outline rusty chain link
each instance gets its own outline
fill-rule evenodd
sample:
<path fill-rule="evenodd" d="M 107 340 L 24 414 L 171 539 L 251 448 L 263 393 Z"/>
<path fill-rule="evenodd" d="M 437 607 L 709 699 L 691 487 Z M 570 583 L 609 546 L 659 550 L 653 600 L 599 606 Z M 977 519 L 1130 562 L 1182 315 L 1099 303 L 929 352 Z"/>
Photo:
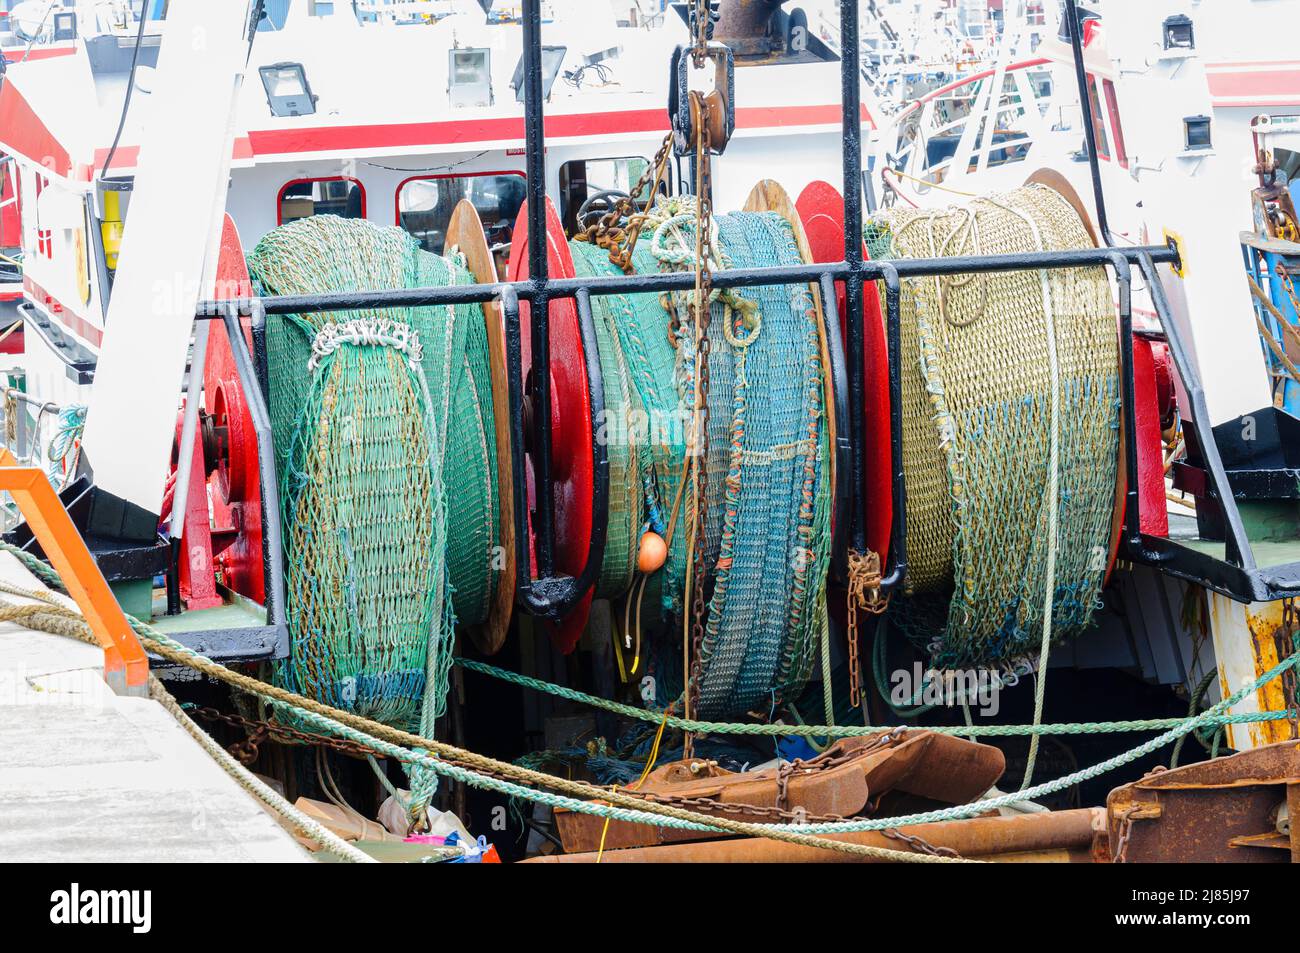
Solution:
<path fill-rule="evenodd" d="M 251 765 L 258 757 L 260 745 L 268 741 L 288 745 L 306 744 L 329 748 L 351 756 L 360 757 L 377 753 L 371 748 L 349 741 L 295 729 L 271 720 L 256 720 L 233 714 L 224 713 L 214 708 L 205 707 L 191 710 L 191 714 L 210 723 L 220 722 L 232 727 L 243 729 L 247 734 L 246 739 L 230 744 L 227 750 L 245 766 Z"/>
<path fill-rule="evenodd" d="M 882 578 L 879 554 L 870 551 L 863 553 L 849 551 L 849 575 L 847 595 L 847 633 L 850 685 L 850 705 L 856 709 L 861 703 L 860 637 L 858 623 L 858 610 L 862 609 L 874 615 L 882 614 L 888 607 L 889 601 L 888 597 L 881 598 L 880 589 Z"/>
<path fill-rule="evenodd" d="M 665 138 L 650 165 L 648 165 L 627 197 L 618 200 L 610 211 L 600 217 L 597 222 L 575 235 L 573 240 L 594 244 L 609 252 L 610 261 L 626 274 L 633 273 L 632 260 L 642 227 L 661 187 L 668 167 L 673 140 L 671 131 Z M 646 196 L 645 208 L 638 208 L 637 197 L 645 191 L 648 185 L 650 189 Z"/>
<path fill-rule="evenodd" d="M 710 576 L 707 547 L 709 427 L 711 420 L 708 398 L 710 390 L 709 354 L 710 344 L 708 333 L 711 317 L 712 275 L 710 262 L 713 254 L 711 192 L 710 136 L 709 130 L 710 108 L 708 101 L 696 91 L 690 95 L 698 111 L 696 154 L 697 168 L 696 236 L 696 288 L 690 308 L 696 345 L 696 386 L 692 452 L 693 493 L 695 501 L 693 544 L 691 627 L 688 678 L 689 708 L 694 715 L 698 713 L 705 623 L 707 615 L 704 581 Z M 686 758 L 693 749 L 693 737 L 688 733 L 685 743 Z"/>
<path fill-rule="evenodd" d="M 1127 863 L 1127 851 L 1131 836 L 1134 817 L 1141 809 L 1139 805 L 1131 805 L 1121 811 L 1119 815 L 1119 824 L 1117 830 L 1116 848 L 1112 858 L 1112 863 Z"/>
<path fill-rule="evenodd" d="M 916 852 L 933 856 L 947 857 L 961 859 L 962 855 L 953 848 L 936 846 L 917 835 L 908 834 L 897 828 L 885 828 L 881 832 L 885 837 L 905 844 Z"/>
<path fill-rule="evenodd" d="M 1275 633 L 1276 650 L 1279 659 L 1286 658 L 1293 654 L 1297 647 L 1297 636 L 1300 631 L 1300 603 L 1295 596 L 1282 600 L 1282 624 Z M 1297 712 L 1297 717 L 1291 720 L 1291 737 L 1300 739 L 1300 679 L 1294 666 L 1282 675 L 1281 680 L 1284 702 L 1287 710 Z"/>

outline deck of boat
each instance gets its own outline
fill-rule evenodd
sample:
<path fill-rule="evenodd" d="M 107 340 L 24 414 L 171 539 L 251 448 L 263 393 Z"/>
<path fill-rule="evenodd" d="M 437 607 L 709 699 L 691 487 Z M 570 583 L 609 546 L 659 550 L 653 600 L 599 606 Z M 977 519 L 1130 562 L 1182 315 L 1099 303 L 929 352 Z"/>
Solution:
<path fill-rule="evenodd" d="M 0 623 L 0 861 L 50 861 L 297 862 L 311 859 L 295 840 L 224 772 L 157 702 L 147 699 L 116 696 L 103 681 L 101 649 L 62 637 L 28 630 L 13 623 Z M 41 586 L 10 554 L 0 552 L 0 578 L 31 590 Z"/>

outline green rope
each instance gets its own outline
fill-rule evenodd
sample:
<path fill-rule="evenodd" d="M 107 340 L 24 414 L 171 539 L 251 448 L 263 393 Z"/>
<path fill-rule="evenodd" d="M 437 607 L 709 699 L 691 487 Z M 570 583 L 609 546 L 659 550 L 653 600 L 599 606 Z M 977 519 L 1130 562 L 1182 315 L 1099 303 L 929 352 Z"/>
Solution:
<path fill-rule="evenodd" d="M 1213 670 L 1206 673 L 1190 696 L 1187 715 L 1191 717 L 1195 714 L 1205 693 L 1217 675 L 1217 670 Z M 1175 745 L 1170 760 L 1170 769 L 1176 768 L 1179 763 L 1182 750 L 1187 736 L 1183 736 Z M 1206 747 L 1206 743 L 1198 734 L 1192 733 L 1202 745 Z"/>
<path fill-rule="evenodd" d="M 669 727 L 698 734 L 712 734 L 783 737 L 787 736 L 845 738 L 866 736 L 883 731 L 883 727 L 840 725 L 792 725 L 761 723 L 743 723 L 691 720 L 606 699 L 539 679 L 514 673 L 482 662 L 458 657 L 454 662 L 465 669 L 512 684 L 656 725 L 666 720 Z M 1171 718 L 1079 723 L 1025 725 L 925 726 L 925 730 L 943 734 L 986 737 L 1096 734 L 1151 731 L 1174 728 L 1190 719 Z M 1297 717 L 1297 711 L 1251 712 L 1237 714 L 1214 714 L 1202 724 L 1222 725 L 1291 720 Z"/>
<path fill-rule="evenodd" d="M 1161 735 L 1098 764 L 1028 789 L 955 807 L 897 817 L 863 819 L 822 824 L 770 825 L 775 830 L 811 835 L 826 835 L 878 830 L 973 817 L 994 809 L 1052 794 L 1124 766 L 1201 727 L 1214 723 L 1266 720 L 1261 714 L 1252 713 L 1247 717 L 1227 716 L 1226 710 L 1300 663 L 1300 650 L 1197 717 L 1180 720 Z M 294 708 L 295 715 L 320 730 L 366 745 L 425 770 L 471 785 L 551 806 L 637 823 L 683 829 L 716 830 L 692 822 L 550 794 L 453 765 L 415 750 L 393 745 L 321 715 Z M 61 592 L 67 591 L 57 573 L 41 560 L 10 544 L 0 543 L 0 549 L 12 553 L 42 581 Z M 128 614 L 127 619 L 134 632 L 187 657 L 212 661 Z M 825 736 L 841 730 L 822 726 L 803 726 Z M 474 670 L 493 669 L 480 663 L 462 663 Z M 640 717 L 649 713 L 623 705 Z M 279 707 L 284 705 L 269 695 L 263 695 Z M 968 733 L 972 728 L 952 729 L 954 733 Z M 1039 732 L 1052 726 L 1033 726 Z M 650 716 L 656 721 L 666 720 L 661 716 Z M 669 724 L 682 721 L 668 717 Z M 772 728 L 777 726 L 734 726 Z"/>
<path fill-rule="evenodd" d="M 918 686 L 910 705 L 899 705 L 894 702 L 885 680 L 885 671 L 887 667 L 887 634 L 889 630 L 889 615 L 884 615 L 878 620 L 872 648 L 872 669 L 874 682 L 881 698 L 896 716 L 906 719 L 916 718 L 926 714 L 936 707 L 933 703 L 919 703 L 924 696 L 926 685 Z"/>

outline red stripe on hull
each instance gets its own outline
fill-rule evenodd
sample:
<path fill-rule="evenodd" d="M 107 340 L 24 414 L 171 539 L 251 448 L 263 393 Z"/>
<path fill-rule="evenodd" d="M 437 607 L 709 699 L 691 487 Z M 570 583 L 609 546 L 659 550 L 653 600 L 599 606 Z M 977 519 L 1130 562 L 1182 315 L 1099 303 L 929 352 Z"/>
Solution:
<path fill-rule="evenodd" d="M 69 154 L 35 112 L 13 83 L 0 83 L 0 135 L 10 151 L 45 166 L 57 175 L 67 176 L 72 168 Z"/>
<path fill-rule="evenodd" d="M 102 344 L 103 332 L 81 316 L 68 309 L 69 308 L 28 277 L 24 276 L 23 284 L 28 298 L 43 305 L 52 317 L 71 331 L 97 348 Z"/>

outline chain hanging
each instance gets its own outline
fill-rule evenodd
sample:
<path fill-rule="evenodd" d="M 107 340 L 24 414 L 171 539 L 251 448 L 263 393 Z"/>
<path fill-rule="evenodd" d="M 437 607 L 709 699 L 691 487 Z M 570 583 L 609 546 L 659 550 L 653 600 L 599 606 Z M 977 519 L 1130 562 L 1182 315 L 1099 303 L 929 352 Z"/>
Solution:
<path fill-rule="evenodd" d="M 1286 658 L 1293 654 L 1297 647 L 1297 636 L 1300 631 L 1300 601 L 1295 597 L 1282 599 L 1282 624 L 1276 631 L 1275 636 L 1278 658 Z M 1293 666 L 1282 675 L 1281 683 L 1286 710 L 1297 714 L 1291 721 L 1291 738 L 1300 738 L 1300 677 Z"/>
<path fill-rule="evenodd" d="M 688 586 L 693 596 L 688 615 L 689 634 L 684 637 L 687 718 L 698 712 L 700 684 L 702 676 L 702 651 L 706 619 L 705 584 L 710 572 L 707 556 L 708 433 L 710 424 L 708 397 L 710 387 L 709 366 L 710 345 L 708 335 L 712 289 L 711 263 L 713 257 L 710 119 L 711 107 L 709 100 L 697 91 L 691 91 L 690 100 L 694 131 L 696 211 L 695 286 L 690 312 L 692 318 L 696 366 L 693 417 L 689 462 L 692 476 L 693 520 L 690 543 L 693 558 L 688 569 Z M 708 41 L 711 30 L 711 8 L 708 0 L 696 0 L 693 9 L 694 43 L 691 53 L 696 68 L 703 68 L 708 56 Z M 693 755 L 694 735 L 688 732 L 684 739 L 684 759 Z"/>
<path fill-rule="evenodd" d="M 888 608 L 889 600 L 887 596 L 882 598 L 880 590 L 882 580 L 879 554 L 869 551 L 865 554 L 854 551 L 849 552 L 849 576 L 847 594 L 847 632 L 850 684 L 850 704 L 856 709 L 861 703 L 860 638 L 858 616 L 859 608 L 875 615 L 880 615 Z"/>
<path fill-rule="evenodd" d="M 617 200 L 612 209 L 601 217 L 597 222 L 576 235 L 573 240 L 590 243 L 608 251 L 610 261 L 626 274 L 633 273 L 633 255 L 644 223 L 659 194 L 667 171 L 674 136 L 670 132 L 628 196 Z M 637 206 L 637 196 L 646 195 L 644 208 Z"/>

